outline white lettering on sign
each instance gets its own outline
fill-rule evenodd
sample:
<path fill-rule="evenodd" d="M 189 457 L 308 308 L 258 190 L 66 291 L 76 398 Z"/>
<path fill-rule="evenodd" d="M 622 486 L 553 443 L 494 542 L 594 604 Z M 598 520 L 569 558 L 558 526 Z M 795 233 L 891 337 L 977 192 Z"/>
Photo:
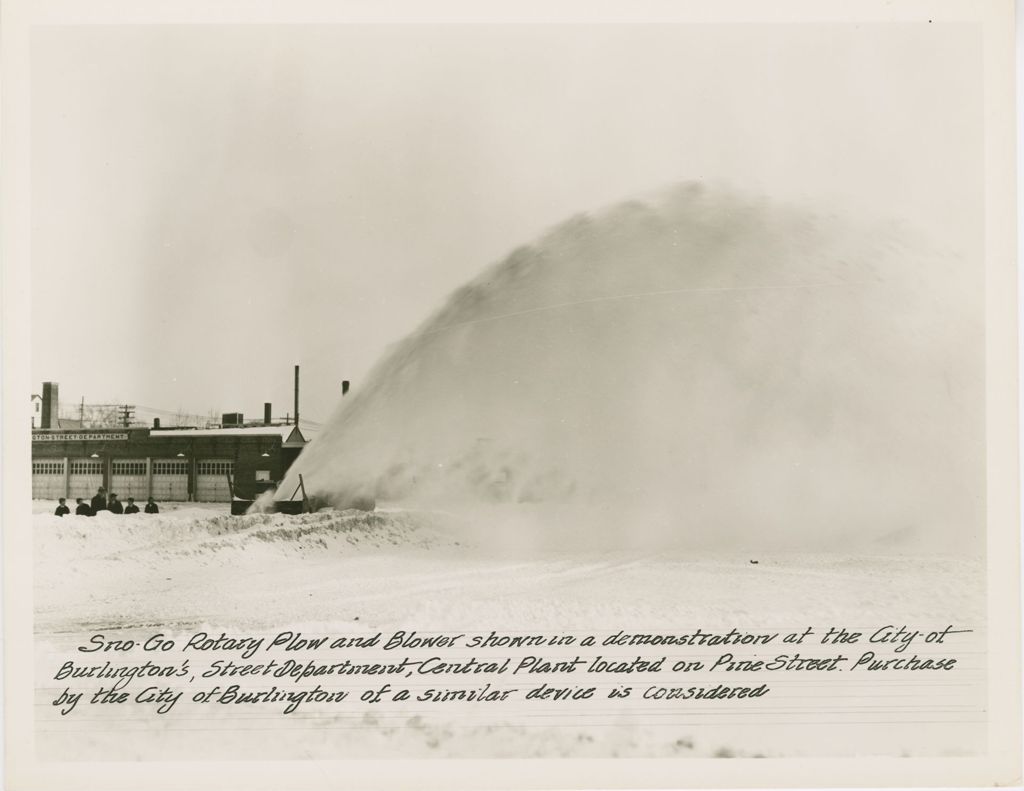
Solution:
<path fill-rule="evenodd" d="M 58 441 L 97 441 L 128 440 L 128 433 L 84 433 L 56 432 L 58 433 L 33 434 L 33 442 Z"/>

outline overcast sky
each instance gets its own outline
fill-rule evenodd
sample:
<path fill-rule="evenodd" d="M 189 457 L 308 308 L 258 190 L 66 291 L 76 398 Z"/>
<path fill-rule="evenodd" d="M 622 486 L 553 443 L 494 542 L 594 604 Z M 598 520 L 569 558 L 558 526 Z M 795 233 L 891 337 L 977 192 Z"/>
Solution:
<path fill-rule="evenodd" d="M 454 287 L 566 216 L 686 179 L 702 179 L 826 208 L 845 204 L 907 220 L 982 266 L 980 39 L 973 28 L 921 24 L 901 26 L 305 27 L 87 27 L 38 29 L 32 42 L 33 381 L 59 381 L 63 401 L 127 402 L 174 411 L 238 410 L 257 418 L 268 399 L 280 416 L 291 409 L 292 365 L 303 365 L 303 417 L 324 422 L 337 403 L 342 378 L 358 384 L 385 349 L 421 323 Z"/>

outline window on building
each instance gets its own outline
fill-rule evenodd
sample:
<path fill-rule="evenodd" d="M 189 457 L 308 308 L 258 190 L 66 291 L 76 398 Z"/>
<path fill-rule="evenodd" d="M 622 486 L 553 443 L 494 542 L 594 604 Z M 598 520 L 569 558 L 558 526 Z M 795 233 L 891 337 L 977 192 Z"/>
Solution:
<path fill-rule="evenodd" d="M 72 460 L 69 464 L 71 475 L 101 475 L 103 471 L 103 461 L 87 459 L 81 460 Z"/>
<path fill-rule="evenodd" d="M 188 471 L 188 465 L 187 461 L 181 460 L 157 460 L 153 462 L 153 473 L 156 475 L 187 475 Z"/>
<path fill-rule="evenodd" d="M 135 460 L 112 461 L 112 475 L 146 475 L 146 465 L 145 461 Z"/>
<path fill-rule="evenodd" d="M 63 461 L 33 461 L 32 466 L 32 471 L 34 475 L 64 475 L 64 465 Z"/>
<path fill-rule="evenodd" d="M 233 460 L 202 460 L 197 463 L 197 474 L 202 475 L 223 475 L 233 473 L 233 468 L 234 464 Z"/>

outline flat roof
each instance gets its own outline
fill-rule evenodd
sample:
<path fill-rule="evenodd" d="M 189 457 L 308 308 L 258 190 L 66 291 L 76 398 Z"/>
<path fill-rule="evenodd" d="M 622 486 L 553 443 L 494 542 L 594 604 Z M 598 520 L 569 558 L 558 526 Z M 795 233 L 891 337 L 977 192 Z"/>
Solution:
<path fill-rule="evenodd" d="M 283 426 L 250 426 L 238 428 L 200 429 L 151 429 L 150 437 L 206 437 L 221 436 L 277 436 L 286 442 L 297 429 L 296 425 L 285 425 Z M 300 431 L 298 438 L 303 438 Z"/>

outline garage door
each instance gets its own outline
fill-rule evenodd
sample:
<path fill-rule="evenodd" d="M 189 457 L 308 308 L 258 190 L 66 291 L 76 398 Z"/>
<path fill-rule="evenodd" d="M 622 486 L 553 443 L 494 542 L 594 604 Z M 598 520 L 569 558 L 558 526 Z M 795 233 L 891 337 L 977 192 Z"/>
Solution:
<path fill-rule="evenodd" d="M 95 495 L 98 489 L 103 483 L 103 461 L 96 459 L 71 459 L 69 462 L 68 497 L 73 499 L 80 497 L 88 499 Z"/>
<path fill-rule="evenodd" d="M 66 487 L 64 460 L 32 461 L 32 499 L 56 499 L 66 496 L 65 485 Z"/>
<path fill-rule="evenodd" d="M 199 460 L 197 464 L 196 493 L 196 500 L 207 502 L 227 502 L 231 500 L 231 490 L 227 477 L 233 474 L 234 461 L 219 459 L 217 460 Z"/>
<path fill-rule="evenodd" d="M 154 459 L 152 463 L 152 495 L 156 501 L 186 501 L 188 497 L 188 461 L 183 459 Z"/>
<path fill-rule="evenodd" d="M 148 479 L 145 459 L 120 459 L 111 461 L 111 492 L 117 494 L 123 503 L 130 496 L 138 500 L 145 500 L 148 496 Z"/>

